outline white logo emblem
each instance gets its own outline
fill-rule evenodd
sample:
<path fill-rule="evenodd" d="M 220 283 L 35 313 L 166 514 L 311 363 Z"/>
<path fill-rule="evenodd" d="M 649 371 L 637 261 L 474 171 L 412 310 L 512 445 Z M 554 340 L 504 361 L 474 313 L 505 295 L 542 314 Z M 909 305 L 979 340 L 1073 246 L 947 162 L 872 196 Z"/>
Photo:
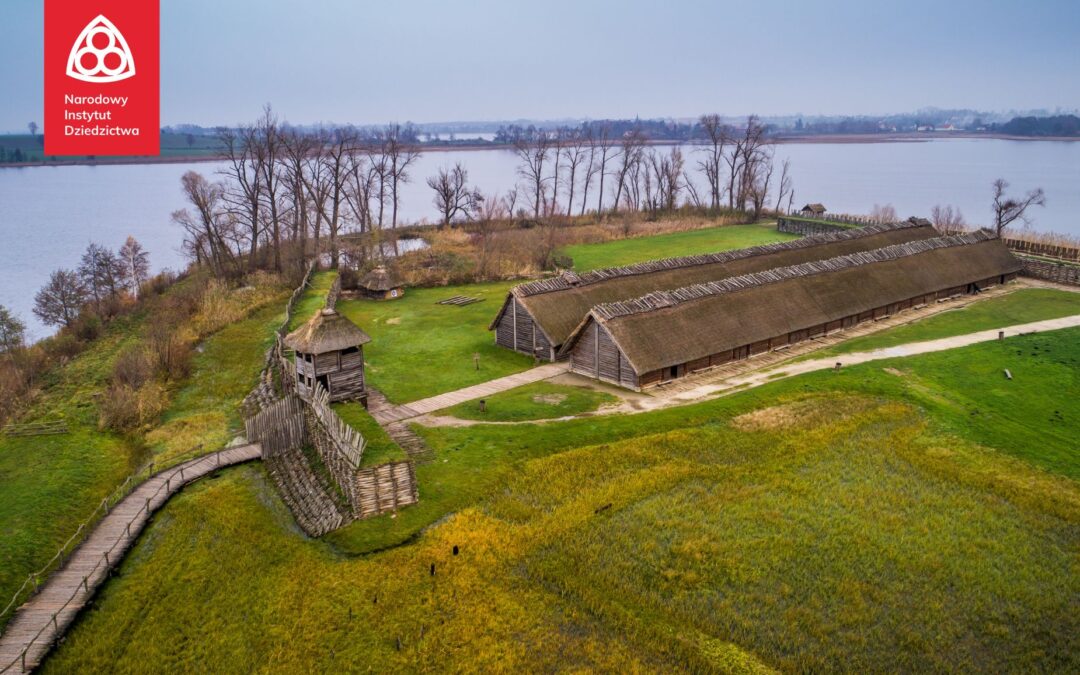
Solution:
<path fill-rule="evenodd" d="M 132 77 L 135 73 L 135 63 L 125 38 L 112 22 L 100 14 L 86 26 L 76 40 L 69 54 L 66 73 L 69 77 L 92 83 L 103 83 L 116 82 Z"/>

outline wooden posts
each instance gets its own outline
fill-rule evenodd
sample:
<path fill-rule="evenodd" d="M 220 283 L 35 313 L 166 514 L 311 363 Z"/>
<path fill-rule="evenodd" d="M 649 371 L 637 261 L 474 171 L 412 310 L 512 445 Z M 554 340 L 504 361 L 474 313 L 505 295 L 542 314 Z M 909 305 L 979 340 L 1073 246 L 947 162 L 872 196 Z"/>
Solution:
<path fill-rule="evenodd" d="M 841 362 L 836 362 L 834 366 L 834 370 L 835 372 L 839 372 L 842 366 Z"/>
<path fill-rule="evenodd" d="M 480 412 L 485 413 L 487 412 L 486 404 L 486 400 L 484 399 L 480 399 L 479 404 L 479 408 Z"/>
<path fill-rule="evenodd" d="M 480 355 L 477 351 L 473 355 L 475 370 L 478 371 L 480 370 Z"/>
<path fill-rule="evenodd" d="M 999 341 L 1004 339 L 1005 335 L 1005 333 L 1003 330 L 998 332 L 998 339 Z"/>

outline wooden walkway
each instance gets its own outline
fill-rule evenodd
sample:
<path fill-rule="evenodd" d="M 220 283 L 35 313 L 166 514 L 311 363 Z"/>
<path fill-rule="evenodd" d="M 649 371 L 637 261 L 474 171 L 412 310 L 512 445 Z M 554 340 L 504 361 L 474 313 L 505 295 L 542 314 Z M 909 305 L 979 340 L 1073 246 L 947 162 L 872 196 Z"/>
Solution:
<path fill-rule="evenodd" d="M 0 637 L 0 673 L 25 673 L 36 667 L 91 598 L 99 585 L 106 579 L 110 570 L 118 564 L 148 521 L 152 513 L 184 486 L 222 467 L 257 459 L 262 455 L 259 445 L 245 445 L 227 449 L 189 461 L 156 474 L 140 485 L 112 508 L 64 565 L 47 580 L 39 592 L 20 607 Z"/>
<path fill-rule="evenodd" d="M 412 402 L 407 404 L 385 408 L 372 412 L 373 417 L 381 424 L 388 424 L 420 416 L 455 405 L 462 402 L 481 398 L 524 385 L 552 378 L 568 371 L 568 364 L 564 362 L 547 364 L 532 368 L 523 372 L 499 378 L 450 392 Z"/>

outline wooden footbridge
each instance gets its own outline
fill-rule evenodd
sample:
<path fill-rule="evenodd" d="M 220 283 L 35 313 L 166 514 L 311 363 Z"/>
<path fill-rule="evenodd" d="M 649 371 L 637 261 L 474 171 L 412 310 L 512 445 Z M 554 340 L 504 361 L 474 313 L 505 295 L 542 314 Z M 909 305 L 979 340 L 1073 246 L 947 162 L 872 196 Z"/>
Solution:
<path fill-rule="evenodd" d="M 253 460 L 262 456 L 258 444 L 233 447 L 188 461 L 153 475 L 130 492 L 124 499 L 112 506 L 81 545 L 76 548 L 64 565 L 49 578 L 36 594 L 20 607 L 0 637 L 0 673 L 25 673 L 35 668 L 61 636 L 134 542 L 154 511 L 166 503 L 170 496 L 186 485 L 220 468 Z"/>

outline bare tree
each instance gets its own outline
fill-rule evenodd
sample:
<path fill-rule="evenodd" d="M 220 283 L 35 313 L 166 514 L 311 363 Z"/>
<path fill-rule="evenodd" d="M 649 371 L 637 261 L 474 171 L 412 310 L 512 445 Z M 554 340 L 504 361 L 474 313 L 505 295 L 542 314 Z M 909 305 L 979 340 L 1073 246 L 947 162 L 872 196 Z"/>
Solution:
<path fill-rule="evenodd" d="M 415 134 L 410 126 L 404 129 L 398 124 L 392 124 L 386 128 L 386 155 L 388 159 L 388 173 L 392 206 L 391 228 L 397 228 L 398 212 L 400 201 L 400 186 L 409 181 L 408 168 L 422 155 L 411 139 Z"/>
<path fill-rule="evenodd" d="M 781 174 L 777 186 L 777 199 L 775 209 L 775 213 L 780 214 L 785 198 L 790 202 L 793 195 L 793 191 L 792 178 L 790 174 L 790 159 L 785 159 L 781 166 Z"/>
<path fill-rule="evenodd" d="M 190 170 L 181 177 L 182 192 L 195 211 L 194 216 L 184 208 L 171 214 L 173 222 L 183 227 L 188 234 L 191 244 L 197 244 L 215 276 L 222 276 L 231 257 L 228 247 L 223 240 L 222 225 L 225 216 L 223 209 L 224 187 L 219 183 L 210 183 L 203 175 Z"/>
<path fill-rule="evenodd" d="M 561 152 L 566 162 L 568 174 L 565 181 L 568 188 L 567 216 L 572 215 L 575 189 L 578 176 L 579 166 L 584 160 L 587 154 L 585 150 L 586 144 L 584 137 L 580 129 L 568 130 Z"/>
<path fill-rule="evenodd" d="M 262 115 L 256 123 L 253 139 L 261 148 L 262 161 L 259 165 L 262 175 L 263 190 L 268 208 L 274 259 L 273 268 L 278 271 L 282 270 L 281 257 L 281 236 L 279 200 L 280 181 L 279 177 L 280 165 L 284 151 L 277 120 L 270 105 L 265 104 Z"/>
<path fill-rule="evenodd" d="M 870 216 L 871 220 L 878 222 L 891 223 L 898 221 L 898 216 L 895 208 L 890 204 L 881 205 L 875 203 L 871 211 Z"/>
<path fill-rule="evenodd" d="M 599 157 L 597 161 L 596 167 L 599 177 L 598 194 L 597 213 L 603 213 L 604 187 L 604 181 L 607 170 L 607 164 L 611 156 L 611 151 L 614 144 L 610 124 L 605 122 L 600 124 L 596 129 L 596 133 L 589 138 L 593 143 L 595 148 L 599 150 Z"/>
<path fill-rule="evenodd" d="M 470 191 L 467 184 L 467 171 L 459 161 L 451 169 L 439 168 L 437 175 L 427 178 L 427 184 L 435 193 L 433 202 L 442 215 L 442 225 L 447 228 L 458 215 L 469 218 L 476 207 L 479 195 Z"/>
<path fill-rule="evenodd" d="M 1004 180 L 999 178 L 993 182 L 993 194 L 994 225 L 996 234 L 1000 238 L 1006 228 L 1018 220 L 1027 225 L 1031 223 L 1026 214 L 1027 209 L 1032 206 L 1046 206 L 1045 194 L 1042 188 L 1037 188 L 1026 193 L 1024 197 L 1019 199 L 1007 197 L 1005 193 L 1010 184 Z"/>
<path fill-rule="evenodd" d="M 280 134 L 283 147 L 284 165 L 283 177 L 287 185 L 288 197 L 291 202 L 292 226 L 292 238 L 298 244 L 298 260 L 302 266 L 307 254 L 307 237 L 309 229 L 309 195 L 305 181 L 305 174 L 309 157 L 315 150 L 317 142 L 313 135 L 290 129 Z"/>
<path fill-rule="evenodd" d="M 730 140 L 731 132 L 730 128 L 723 123 L 719 115 L 715 114 L 709 114 L 701 116 L 699 123 L 706 139 L 706 146 L 700 150 L 705 157 L 698 161 L 698 165 L 706 177 L 710 190 L 710 208 L 719 210 L 723 189 L 721 178 L 725 147 Z"/>
<path fill-rule="evenodd" d="M 343 209 L 347 204 L 348 171 L 350 159 L 356 143 L 355 131 L 351 129 L 338 129 L 333 132 L 330 140 L 324 148 L 321 178 L 325 181 L 326 197 L 323 218 L 328 223 L 331 259 L 331 267 L 337 268 L 340 261 L 340 253 L 338 238 L 343 219 Z"/>
<path fill-rule="evenodd" d="M 943 232 L 951 232 L 963 230 L 965 227 L 965 220 L 959 208 L 955 208 L 951 205 L 944 206 L 936 205 L 931 209 L 931 221 L 936 228 Z"/>
<path fill-rule="evenodd" d="M 541 130 L 535 133 L 531 138 L 523 137 L 516 140 L 513 148 L 521 161 L 518 168 L 519 175 L 527 181 L 530 192 L 534 200 L 534 207 L 533 212 L 534 218 L 539 218 L 541 213 L 541 206 L 545 191 L 544 184 L 549 180 L 544 173 L 544 168 L 550 154 L 552 142 L 547 133 Z"/>
<path fill-rule="evenodd" d="M 760 150 L 747 159 L 747 163 L 744 168 L 744 172 L 747 178 L 747 194 L 753 209 L 753 214 L 752 218 L 755 222 L 761 219 L 771 188 L 774 169 L 774 158 L 772 150 Z"/>
<path fill-rule="evenodd" d="M 248 233 L 249 252 L 248 269 L 254 271 L 258 264 L 258 247 L 263 228 L 262 212 L 263 166 L 266 160 L 262 144 L 258 142 L 256 129 L 251 126 L 245 126 L 236 131 L 226 129 L 220 134 L 227 166 L 222 172 L 230 179 L 223 196 L 229 211 L 239 222 L 243 223 Z"/>
<path fill-rule="evenodd" d="M 33 121 L 30 121 L 27 126 L 32 138 L 36 140 L 37 133 L 39 128 L 37 123 Z"/>
<path fill-rule="evenodd" d="M 45 325 L 70 327 L 77 318 L 81 307 L 86 300 L 86 294 L 78 275 L 73 270 L 59 269 L 51 273 L 49 280 L 36 294 L 33 312 Z"/>
<path fill-rule="evenodd" d="M 640 164 L 642 160 L 642 154 L 646 138 L 644 134 L 639 128 L 635 128 L 624 135 L 620 142 L 621 150 L 617 157 L 620 161 L 613 174 L 616 181 L 615 205 L 617 209 L 625 190 L 632 189 L 637 187 L 636 174 L 640 169 Z M 634 204 L 638 203 L 636 199 L 629 199 Z"/>
<path fill-rule="evenodd" d="M 126 284 L 134 297 L 138 297 L 140 288 L 149 275 L 149 255 L 134 237 L 128 236 L 124 244 L 119 251 L 118 257 Z"/>

